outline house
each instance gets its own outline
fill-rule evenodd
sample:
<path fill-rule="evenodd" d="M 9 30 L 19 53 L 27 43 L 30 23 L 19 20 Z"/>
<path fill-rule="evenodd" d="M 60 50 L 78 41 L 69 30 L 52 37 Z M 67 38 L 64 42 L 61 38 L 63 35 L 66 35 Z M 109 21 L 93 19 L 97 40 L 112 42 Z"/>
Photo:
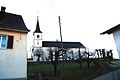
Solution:
<path fill-rule="evenodd" d="M 101 35 L 104 34 L 110 34 L 108 35 L 113 34 L 114 39 L 118 53 L 119 57 L 120 60 L 120 24 L 117 25 L 101 33 Z"/>
<path fill-rule="evenodd" d="M 29 31 L 26 27 L 22 17 L 21 15 L 14 14 L 6 12 L 5 11 L 6 8 L 5 7 L 1 7 L 0 16 L 0 80 L 26 80 L 27 76 L 27 34 Z"/>
<path fill-rule="evenodd" d="M 34 54 L 39 54 L 44 52 L 48 53 L 44 50 L 49 47 L 54 47 L 61 48 L 61 42 L 59 41 L 43 41 L 43 39 L 42 34 L 43 34 L 41 30 L 40 29 L 38 17 L 37 16 L 37 21 L 36 28 L 33 34 L 34 38 L 33 45 L 33 51 L 32 49 L 33 53 L 32 51 L 33 55 L 33 61 L 37 61 L 37 56 Z M 72 48 L 80 50 L 82 47 L 82 49 L 86 49 L 86 48 L 82 43 L 78 42 L 62 42 L 64 50 L 65 49 L 71 49 L 69 48 L 73 49 Z M 40 50 L 42 51 L 39 51 Z M 45 58 L 44 59 L 45 61 Z"/>

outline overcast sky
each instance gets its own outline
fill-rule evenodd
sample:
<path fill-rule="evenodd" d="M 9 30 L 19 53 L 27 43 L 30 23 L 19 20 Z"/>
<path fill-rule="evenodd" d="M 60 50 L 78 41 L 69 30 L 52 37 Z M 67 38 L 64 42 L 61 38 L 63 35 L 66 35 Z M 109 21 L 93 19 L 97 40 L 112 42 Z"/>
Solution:
<path fill-rule="evenodd" d="M 60 40 L 59 30 L 58 17 L 59 16 L 61 16 L 61 23 L 62 29 L 63 41 L 79 42 L 83 43 L 86 47 L 91 49 L 100 48 L 112 49 L 116 50 L 116 49 L 113 37 L 112 35 L 100 35 L 100 33 L 110 28 L 116 26 L 114 25 L 120 24 L 120 1 L 118 0 L 0 0 L 0 6 L 5 6 L 6 8 L 6 12 L 22 15 L 23 18 L 28 29 L 32 30 L 31 31 L 28 35 L 28 44 L 29 48 L 32 44 L 32 33 L 35 29 L 37 20 L 37 16 L 39 16 L 39 22 L 41 30 L 43 33 L 43 40 L 47 40 L 51 41 Z"/>

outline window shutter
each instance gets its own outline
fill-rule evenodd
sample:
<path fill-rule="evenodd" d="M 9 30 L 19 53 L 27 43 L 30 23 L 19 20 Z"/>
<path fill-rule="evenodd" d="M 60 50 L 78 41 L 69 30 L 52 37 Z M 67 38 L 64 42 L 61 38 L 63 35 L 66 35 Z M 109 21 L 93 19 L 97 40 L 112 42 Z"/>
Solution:
<path fill-rule="evenodd" d="M 12 36 L 8 36 L 7 48 L 9 49 L 13 49 L 13 43 L 14 37 Z"/>

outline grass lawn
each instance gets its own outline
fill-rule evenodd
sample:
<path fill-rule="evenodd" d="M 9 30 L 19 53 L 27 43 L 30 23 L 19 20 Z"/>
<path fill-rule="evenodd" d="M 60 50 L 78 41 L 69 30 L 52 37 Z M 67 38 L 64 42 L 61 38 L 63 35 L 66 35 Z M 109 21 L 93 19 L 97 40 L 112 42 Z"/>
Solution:
<path fill-rule="evenodd" d="M 119 69 L 120 69 L 120 60 L 114 60 L 110 62 L 110 64 L 107 62 L 106 62 L 112 70 Z"/>
<path fill-rule="evenodd" d="M 50 64 L 29 64 L 28 67 L 28 74 L 36 73 L 36 72 L 41 74 L 42 75 L 42 79 L 45 80 L 87 80 L 94 77 L 99 73 L 100 70 L 97 66 L 97 69 L 93 62 L 90 63 L 90 68 L 87 68 L 87 63 L 85 62 L 83 62 L 81 68 L 80 65 L 77 63 L 72 62 L 70 63 L 59 63 L 58 68 L 57 74 L 58 74 L 56 78 L 54 77 L 53 76 L 53 65 L 49 63 Z"/>

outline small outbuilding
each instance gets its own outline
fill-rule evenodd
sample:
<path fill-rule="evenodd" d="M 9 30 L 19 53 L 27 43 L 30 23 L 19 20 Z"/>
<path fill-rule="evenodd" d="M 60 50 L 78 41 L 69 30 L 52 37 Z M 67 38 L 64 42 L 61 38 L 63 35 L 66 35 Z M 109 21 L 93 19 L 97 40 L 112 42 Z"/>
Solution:
<path fill-rule="evenodd" d="M 26 80 L 27 76 L 27 34 L 29 31 L 26 27 L 26 26 L 21 15 L 14 14 L 5 12 L 6 7 L 1 7 L 0 16 L 0 80 Z"/>
<path fill-rule="evenodd" d="M 120 24 L 117 25 L 101 33 L 101 35 L 104 34 L 110 34 L 108 35 L 113 34 L 114 39 L 118 53 L 119 57 L 120 60 Z"/>

